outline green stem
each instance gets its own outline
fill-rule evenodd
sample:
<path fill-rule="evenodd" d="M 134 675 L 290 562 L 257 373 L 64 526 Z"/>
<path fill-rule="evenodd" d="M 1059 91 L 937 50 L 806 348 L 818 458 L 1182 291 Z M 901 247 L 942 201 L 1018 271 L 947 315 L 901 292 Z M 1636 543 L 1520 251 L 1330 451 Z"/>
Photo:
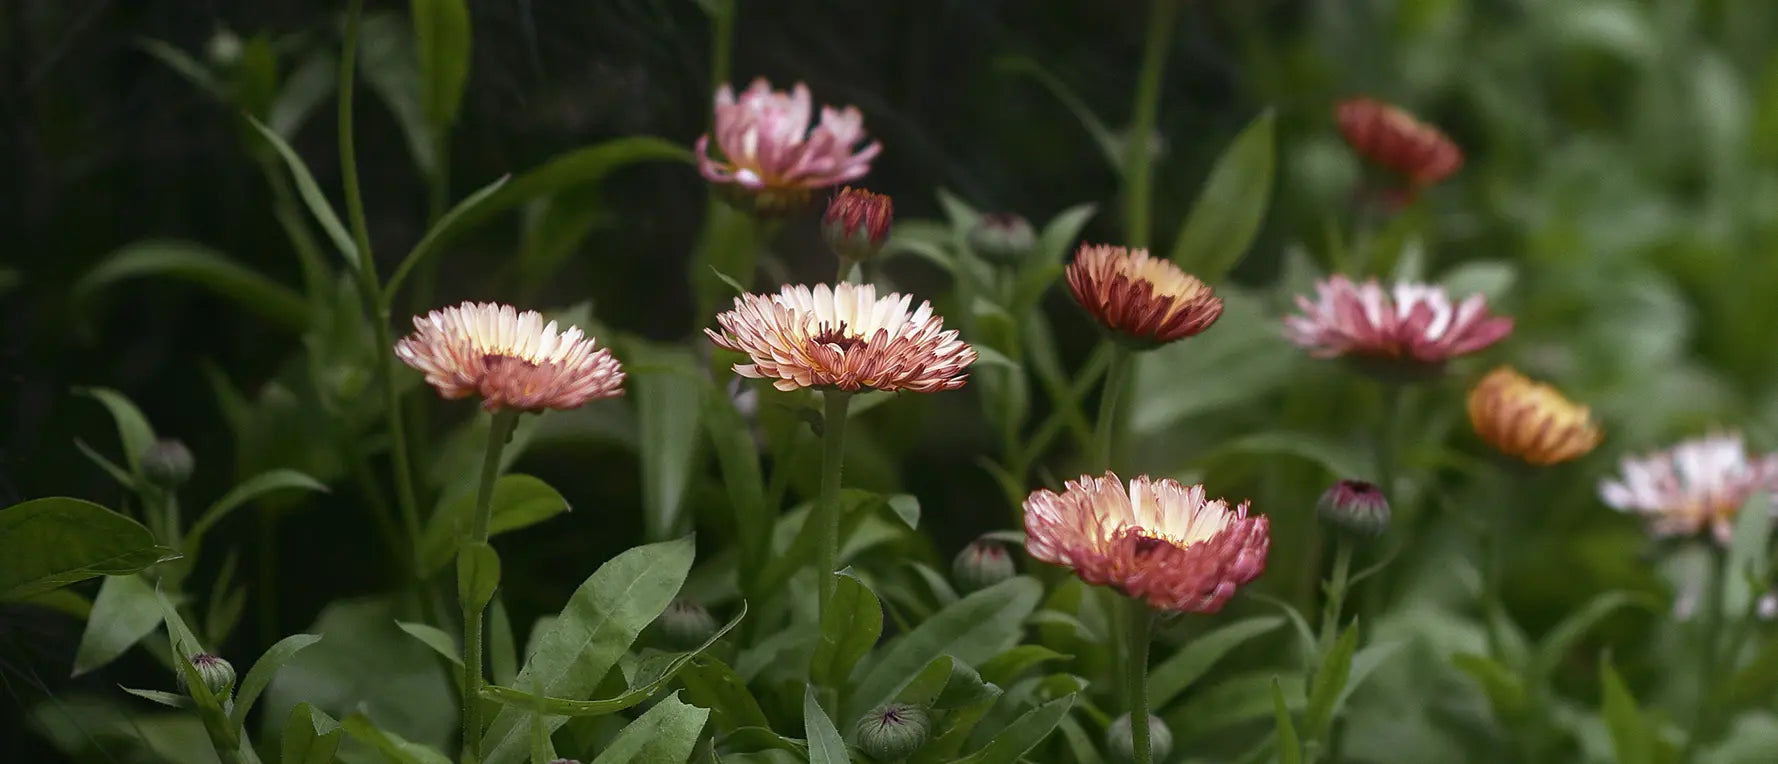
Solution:
<path fill-rule="evenodd" d="M 1154 164 L 1150 144 L 1158 116 L 1158 105 L 1165 61 L 1179 4 L 1176 0 L 1152 0 L 1142 63 L 1139 73 L 1130 129 L 1126 139 L 1123 173 L 1125 209 L 1128 244 L 1135 249 L 1149 247 L 1152 186 L 1151 175 Z"/>
<path fill-rule="evenodd" d="M 711 91 L 729 82 L 733 43 L 733 32 L 736 13 L 736 0 L 715 0 L 712 4 L 712 42 L 710 80 Z M 712 124 L 715 119 L 712 112 Z"/>
<path fill-rule="evenodd" d="M 1318 653 L 1325 653 L 1337 635 L 1346 592 L 1348 588 L 1350 567 L 1352 555 L 1352 543 L 1345 534 L 1339 534 L 1336 538 L 1336 553 L 1330 578 L 1327 587 L 1327 601 L 1322 619 Z"/>
<path fill-rule="evenodd" d="M 819 499 L 814 520 L 820 523 L 821 538 L 816 561 L 818 582 L 818 617 L 826 615 L 837 584 L 832 573 L 838 568 L 840 516 L 839 495 L 843 467 L 844 439 L 848 415 L 849 393 L 834 389 L 824 390 L 823 449 Z"/>
<path fill-rule="evenodd" d="M 1123 597 L 1125 614 L 1126 659 L 1124 669 L 1135 764 L 1148 764 L 1152 763 L 1149 717 L 1149 708 L 1147 668 L 1153 618 L 1153 614 L 1147 604 L 1135 597 Z"/>
<path fill-rule="evenodd" d="M 463 604 L 464 679 L 462 686 L 462 718 L 463 760 L 471 762 L 480 761 L 482 727 L 479 717 L 479 691 L 485 682 L 483 670 L 483 622 L 485 606 Z M 493 494 L 500 470 L 501 455 L 516 425 L 520 412 L 516 410 L 502 410 L 493 414 L 479 482 L 471 532 L 464 548 L 487 543 L 490 533 Z M 460 568 L 470 564 L 468 555 L 459 555 Z"/>
<path fill-rule="evenodd" d="M 1708 735 L 1707 726 L 1712 716 L 1712 692 L 1717 682 L 1718 662 L 1718 647 L 1721 636 L 1727 579 L 1725 552 L 1720 545 L 1707 542 L 1711 552 L 1699 622 L 1698 671 L 1698 696 L 1693 705 L 1693 714 L 1688 729 L 1687 739 L 1679 762 L 1693 762 Z"/>
<path fill-rule="evenodd" d="M 1129 378 L 1133 365 L 1133 354 L 1123 347 L 1114 347 L 1106 376 L 1098 415 L 1093 462 L 1094 470 L 1110 470 L 1117 450 L 1115 446 L 1116 424 L 1119 417 L 1118 407 L 1125 388 L 1129 386 Z"/>

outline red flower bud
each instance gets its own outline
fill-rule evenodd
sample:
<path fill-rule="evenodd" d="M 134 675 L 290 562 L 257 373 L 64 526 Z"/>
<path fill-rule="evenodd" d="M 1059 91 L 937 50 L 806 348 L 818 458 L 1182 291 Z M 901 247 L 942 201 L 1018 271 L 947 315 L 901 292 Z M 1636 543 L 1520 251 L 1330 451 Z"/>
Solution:
<path fill-rule="evenodd" d="M 880 250 L 888 238 L 893 216 L 893 203 L 889 196 L 847 186 L 832 198 L 822 219 L 822 234 L 829 247 L 845 262 L 858 262 L 867 259 Z"/>
<path fill-rule="evenodd" d="M 1343 101 L 1337 106 L 1336 115 L 1340 130 L 1347 142 L 1363 157 L 1401 175 L 1408 181 L 1410 191 L 1440 182 L 1454 173 L 1463 165 L 1464 157 L 1459 147 L 1439 129 L 1423 122 L 1399 108 L 1370 98 L 1360 97 Z"/>

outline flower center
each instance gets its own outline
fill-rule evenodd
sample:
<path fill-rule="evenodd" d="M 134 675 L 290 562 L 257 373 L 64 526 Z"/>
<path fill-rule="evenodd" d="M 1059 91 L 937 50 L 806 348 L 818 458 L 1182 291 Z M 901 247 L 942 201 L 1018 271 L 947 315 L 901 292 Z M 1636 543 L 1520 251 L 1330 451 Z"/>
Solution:
<path fill-rule="evenodd" d="M 817 343 L 834 345 L 843 351 L 847 351 L 857 346 L 863 345 L 865 341 L 863 337 L 848 334 L 846 323 L 842 321 L 831 327 L 824 323 L 820 326 L 819 330 L 812 340 Z"/>
<path fill-rule="evenodd" d="M 1136 538 L 1134 552 L 1136 557 L 1143 558 L 1151 555 L 1165 547 L 1174 545 L 1168 540 L 1143 533 Z"/>
<path fill-rule="evenodd" d="M 490 370 L 498 368 L 508 362 L 516 362 L 528 368 L 535 368 L 538 364 L 525 359 L 507 355 L 490 353 L 483 356 L 483 365 Z"/>

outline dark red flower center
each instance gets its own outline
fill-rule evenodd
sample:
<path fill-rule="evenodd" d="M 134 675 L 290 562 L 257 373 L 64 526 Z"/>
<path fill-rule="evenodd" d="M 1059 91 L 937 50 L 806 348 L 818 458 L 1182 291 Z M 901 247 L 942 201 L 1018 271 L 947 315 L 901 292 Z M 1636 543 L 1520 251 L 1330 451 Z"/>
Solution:
<path fill-rule="evenodd" d="M 838 346 L 843 351 L 848 350 L 865 343 L 864 339 L 858 336 L 850 335 L 844 322 L 839 322 L 836 326 L 830 327 L 826 324 L 822 324 L 819 331 L 812 339 L 818 343 Z"/>

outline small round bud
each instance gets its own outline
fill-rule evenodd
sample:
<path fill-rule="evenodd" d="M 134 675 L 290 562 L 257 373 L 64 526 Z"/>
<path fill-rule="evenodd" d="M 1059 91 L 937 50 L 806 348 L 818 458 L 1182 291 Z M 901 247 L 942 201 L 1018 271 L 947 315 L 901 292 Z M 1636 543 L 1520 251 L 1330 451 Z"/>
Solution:
<path fill-rule="evenodd" d="M 1126 713 L 1115 719 L 1106 731 L 1106 747 L 1115 762 L 1131 762 L 1135 760 L 1134 747 L 1130 715 Z M 1170 730 L 1161 718 L 1149 714 L 1148 721 L 1150 737 L 1150 760 L 1154 762 L 1165 761 L 1170 753 L 1173 741 Z"/>
<path fill-rule="evenodd" d="M 213 654 L 207 653 L 196 653 L 190 657 L 191 663 L 203 680 L 204 684 L 211 694 L 219 699 L 225 700 L 229 698 L 236 679 L 235 670 L 229 662 Z M 176 672 L 177 684 L 182 692 L 187 689 L 184 672 Z"/>
<path fill-rule="evenodd" d="M 1778 594 L 1767 592 L 1758 599 L 1756 605 L 1756 616 L 1763 621 L 1771 621 L 1778 618 Z"/>
<path fill-rule="evenodd" d="M 983 589 L 1006 580 L 1016 575 L 1015 564 L 1003 543 L 982 537 L 969 544 L 954 558 L 952 566 L 953 578 L 962 593 L 968 593 Z"/>
<path fill-rule="evenodd" d="M 1016 266 L 1028 258 L 1037 245 L 1037 236 L 1029 221 L 1014 213 L 989 213 L 981 216 L 969 233 L 969 244 L 974 251 L 988 261 L 1002 265 Z"/>
<path fill-rule="evenodd" d="M 907 758 L 924 746 L 930 734 L 931 726 L 928 714 L 923 708 L 901 703 L 890 703 L 875 708 L 858 721 L 855 735 L 859 749 L 876 761 L 893 762 Z"/>
<path fill-rule="evenodd" d="M 672 601 L 657 620 L 663 640 L 674 649 L 691 650 L 703 644 L 717 630 L 717 623 L 710 613 L 701 605 L 691 600 L 680 598 Z"/>
<path fill-rule="evenodd" d="M 206 47 L 206 54 L 212 66 L 225 69 L 232 67 L 240 61 L 244 48 L 242 41 L 235 33 L 227 29 L 218 29 L 209 40 Z"/>
<path fill-rule="evenodd" d="M 579 760 L 564 758 L 558 758 L 550 761 L 549 764 L 582 764 Z"/>
<path fill-rule="evenodd" d="M 846 186 L 832 198 L 822 218 L 821 229 L 824 240 L 843 262 L 854 263 L 868 259 L 881 250 L 889 235 L 893 214 L 892 197 Z"/>
<path fill-rule="evenodd" d="M 1324 493 L 1317 505 L 1317 512 L 1322 520 L 1339 529 L 1359 536 L 1370 537 L 1378 536 L 1389 526 L 1390 508 L 1386 497 L 1378 486 L 1368 482 L 1348 479 L 1337 482 Z"/>
<path fill-rule="evenodd" d="M 144 475 L 150 483 L 169 490 L 181 486 L 188 480 L 194 469 L 194 458 L 184 443 L 176 439 L 162 439 L 148 447 L 141 456 L 141 466 Z"/>

